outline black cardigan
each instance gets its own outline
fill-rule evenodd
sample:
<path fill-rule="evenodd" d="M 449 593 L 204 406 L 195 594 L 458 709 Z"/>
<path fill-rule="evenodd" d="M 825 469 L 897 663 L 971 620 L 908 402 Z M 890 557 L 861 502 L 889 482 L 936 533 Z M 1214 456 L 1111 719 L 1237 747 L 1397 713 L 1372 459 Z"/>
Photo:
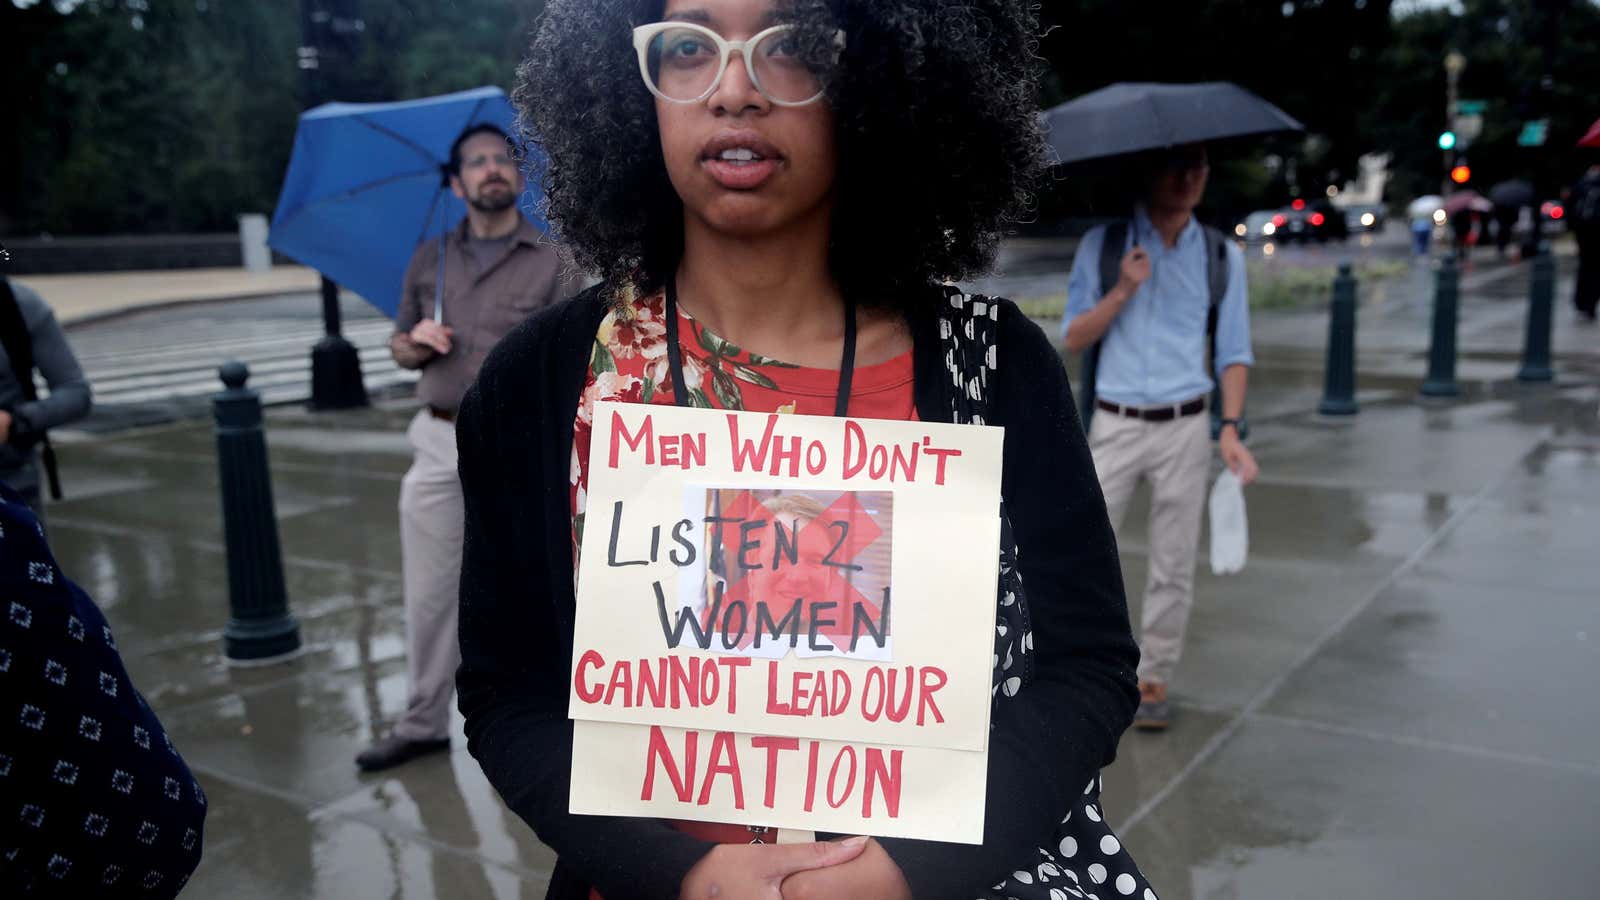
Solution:
<path fill-rule="evenodd" d="M 607 309 L 598 287 L 532 317 L 497 346 L 462 404 L 457 430 L 467 515 L 459 623 L 462 658 L 457 684 L 470 749 L 501 796 L 561 858 L 549 896 L 583 899 L 590 884 L 609 900 L 676 897 L 683 877 L 712 846 L 655 820 L 568 814 L 572 726 L 567 716 L 575 602 L 569 494 L 573 425 L 598 327 Z M 1019 563 L 1034 625 L 1035 679 L 1018 697 L 999 706 L 991 736 L 984 845 L 966 845 L 883 838 L 917 898 L 972 897 L 1030 861 L 1098 770 L 1108 764 L 1136 706 L 1136 647 L 1131 635 L 1114 538 L 1063 367 L 1049 339 L 1011 303 L 1000 300 L 998 377 L 993 384 L 993 423 L 1005 426 L 1003 491 L 1019 548 Z M 941 386 L 947 379 L 932 306 L 912 316 L 916 407 L 924 420 L 950 421 Z"/>

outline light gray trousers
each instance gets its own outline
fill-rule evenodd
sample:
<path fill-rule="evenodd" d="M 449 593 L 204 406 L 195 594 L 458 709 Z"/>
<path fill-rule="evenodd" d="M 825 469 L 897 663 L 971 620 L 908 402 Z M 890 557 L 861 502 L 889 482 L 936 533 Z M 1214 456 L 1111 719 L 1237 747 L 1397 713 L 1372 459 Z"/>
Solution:
<path fill-rule="evenodd" d="M 457 469 L 457 452 L 454 426 L 433 417 L 425 408 L 412 421 L 406 434 L 414 450 L 414 463 L 403 478 L 399 505 L 402 542 L 409 695 L 407 708 L 393 733 L 408 740 L 429 740 L 447 737 L 459 655 L 458 632 L 459 589 L 464 529 L 464 501 Z"/>
<path fill-rule="evenodd" d="M 1148 575 L 1143 600 L 1138 677 L 1143 682 L 1169 683 L 1178 663 L 1193 603 L 1194 574 L 1212 452 L 1209 416 L 1204 413 L 1166 422 L 1150 422 L 1122 417 L 1102 410 L 1093 415 L 1089 441 L 1111 522 L 1122 542 L 1124 518 L 1133 492 L 1141 480 L 1149 480 L 1152 490 L 1148 544 Z"/>

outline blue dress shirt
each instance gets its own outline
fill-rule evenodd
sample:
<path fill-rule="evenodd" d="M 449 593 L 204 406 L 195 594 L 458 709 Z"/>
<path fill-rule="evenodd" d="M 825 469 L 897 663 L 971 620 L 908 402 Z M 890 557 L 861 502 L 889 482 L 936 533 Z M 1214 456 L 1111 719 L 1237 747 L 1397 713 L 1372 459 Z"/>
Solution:
<path fill-rule="evenodd" d="M 1211 393 L 1216 385 L 1206 367 L 1209 344 L 1206 332 L 1210 295 L 1203 228 L 1192 218 L 1180 234 L 1175 247 L 1167 248 L 1142 208 L 1136 211 L 1124 254 L 1136 242 L 1146 250 L 1152 262 L 1152 275 L 1134 294 L 1104 335 L 1097 373 L 1096 395 L 1118 405 L 1141 407 L 1177 404 Z M 1231 241 L 1225 242 L 1230 273 L 1219 313 L 1214 371 L 1218 375 L 1230 365 L 1254 365 L 1250 336 L 1246 267 L 1242 251 Z M 1078 248 L 1069 281 L 1067 301 L 1059 332 L 1064 341 L 1073 318 L 1092 309 L 1111 287 L 1101 285 L 1100 259 L 1106 228 L 1100 225 L 1087 233 Z"/>

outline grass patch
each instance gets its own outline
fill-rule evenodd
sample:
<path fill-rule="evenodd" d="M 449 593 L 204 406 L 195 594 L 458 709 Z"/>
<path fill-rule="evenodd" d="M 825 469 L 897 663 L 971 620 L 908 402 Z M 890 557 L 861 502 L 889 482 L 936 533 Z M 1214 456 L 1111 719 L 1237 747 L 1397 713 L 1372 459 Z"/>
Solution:
<path fill-rule="evenodd" d="M 1328 305 L 1331 299 L 1332 285 L 1337 273 L 1337 266 L 1279 266 L 1274 260 L 1257 260 L 1248 261 L 1248 278 L 1250 305 L 1253 310 L 1288 310 Z M 1408 272 L 1408 263 L 1397 260 L 1382 260 L 1355 264 L 1352 272 L 1358 280 L 1361 299 L 1366 302 L 1382 302 L 1389 281 Z M 1059 319 L 1066 301 L 1065 289 L 1058 293 L 1011 298 L 1024 313 L 1034 319 Z"/>
<path fill-rule="evenodd" d="M 1330 302 L 1333 282 L 1337 274 L 1337 266 L 1278 266 L 1271 260 L 1251 260 L 1248 265 L 1250 304 L 1252 309 L 1281 310 L 1320 306 Z M 1369 299 L 1380 299 L 1388 281 L 1407 272 L 1409 266 L 1405 261 L 1388 260 L 1359 263 L 1353 266 L 1353 273 L 1364 296 Z"/>

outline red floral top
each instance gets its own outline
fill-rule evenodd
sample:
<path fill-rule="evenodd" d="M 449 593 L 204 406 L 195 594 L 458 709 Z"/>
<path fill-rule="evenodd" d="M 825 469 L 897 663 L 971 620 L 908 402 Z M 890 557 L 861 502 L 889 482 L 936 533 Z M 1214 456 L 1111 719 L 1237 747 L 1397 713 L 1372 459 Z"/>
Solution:
<path fill-rule="evenodd" d="M 667 354 L 664 293 L 658 292 L 608 313 L 599 327 L 575 424 L 570 474 L 575 560 L 587 504 L 588 466 L 594 404 L 600 400 L 671 405 L 676 403 Z M 692 407 L 827 416 L 834 414 L 839 374 L 837 370 L 802 367 L 745 351 L 704 328 L 679 308 L 684 372 Z M 850 408 L 852 417 L 898 420 L 915 420 L 912 353 L 908 352 L 890 361 L 854 370 Z"/>
<path fill-rule="evenodd" d="M 575 423 L 571 467 L 571 501 L 575 563 L 580 552 L 584 515 L 586 510 L 590 445 L 594 404 L 601 400 L 672 405 L 676 402 L 668 359 L 664 292 L 645 297 L 638 297 L 606 315 L 599 327 Z M 682 343 L 684 374 L 691 405 L 704 408 L 830 416 L 835 412 L 839 371 L 802 367 L 745 351 L 712 333 L 680 310 L 679 332 Z M 890 361 L 854 370 L 850 408 L 852 417 L 914 421 L 913 360 L 910 351 Z M 707 841 L 749 843 L 752 832 L 743 826 L 694 822 L 673 822 L 674 826 Z"/>

